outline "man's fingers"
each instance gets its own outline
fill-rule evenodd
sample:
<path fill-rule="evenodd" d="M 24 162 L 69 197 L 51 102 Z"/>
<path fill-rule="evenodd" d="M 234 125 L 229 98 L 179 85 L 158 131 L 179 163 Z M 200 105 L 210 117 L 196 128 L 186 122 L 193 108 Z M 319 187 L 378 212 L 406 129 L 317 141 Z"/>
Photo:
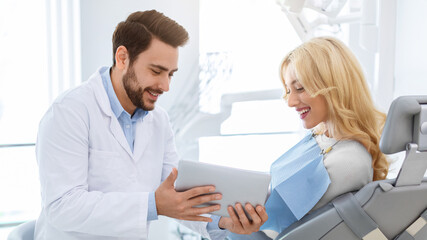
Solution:
<path fill-rule="evenodd" d="M 216 204 L 211 206 L 205 207 L 193 207 L 192 210 L 191 215 L 198 215 L 210 213 L 215 211 L 220 210 L 221 206 L 218 204 Z"/>
<path fill-rule="evenodd" d="M 190 199 L 196 197 L 200 195 L 211 193 L 212 193 L 215 191 L 215 187 L 213 186 L 203 186 L 201 187 L 195 187 L 184 192 L 185 195 L 187 199 Z"/>
<path fill-rule="evenodd" d="M 222 196 L 221 194 L 207 194 L 209 195 L 205 195 L 197 196 L 195 197 L 190 200 L 190 205 L 192 206 L 196 206 L 205 203 L 217 200 L 219 200 L 223 197 Z"/>
<path fill-rule="evenodd" d="M 174 186 L 174 183 L 177 177 L 177 169 L 175 168 L 174 167 L 168 177 L 164 180 L 164 183 L 169 186 Z"/>

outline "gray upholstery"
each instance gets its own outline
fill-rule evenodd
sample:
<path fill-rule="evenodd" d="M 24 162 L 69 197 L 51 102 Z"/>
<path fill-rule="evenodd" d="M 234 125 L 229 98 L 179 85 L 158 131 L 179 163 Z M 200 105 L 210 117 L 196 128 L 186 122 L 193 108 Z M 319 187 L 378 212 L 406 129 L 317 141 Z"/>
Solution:
<path fill-rule="evenodd" d="M 348 227 L 351 228 L 352 232 L 360 238 L 363 238 L 371 232 L 375 230 L 378 226 L 366 213 L 361 207 L 359 203 L 352 193 L 347 193 L 333 200 L 332 202 L 335 208 L 340 216 Z"/>
<path fill-rule="evenodd" d="M 422 223 L 426 223 L 427 221 L 427 210 L 422 213 L 420 217 L 414 224 L 410 226 L 410 231 L 409 228 L 399 236 L 396 240 L 423 240 L 427 239 L 427 224 L 422 225 Z"/>
<path fill-rule="evenodd" d="M 427 104 L 421 104 L 421 112 L 415 116 L 414 117 L 414 125 L 413 142 L 418 144 L 418 150 L 421 151 L 427 151 Z"/>

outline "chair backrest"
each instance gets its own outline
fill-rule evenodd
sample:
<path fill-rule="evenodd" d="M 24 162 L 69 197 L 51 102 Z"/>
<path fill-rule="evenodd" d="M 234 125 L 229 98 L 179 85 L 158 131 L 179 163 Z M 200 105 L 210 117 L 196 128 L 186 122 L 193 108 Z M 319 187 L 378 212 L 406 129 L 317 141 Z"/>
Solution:
<path fill-rule="evenodd" d="M 380 142 L 380 148 L 383 153 L 387 154 L 391 154 L 406 150 L 406 156 L 396 181 L 395 186 L 399 186 L 416 185 L 420 184 L 426 171 L 427 167 L 427 96 L 403 96 L 394 100 L 390 108 L 386 122 Z"/>
<path fill-rule="evenodd" d="M 7 240 L 33 240 L 34 238 L 34 232 L 36 220 L 32 220 L 27 222 L 26 222 L 17 226 L 16 228 L 12 230 L 8 236 Z"/>
<path fill-rule="evenodd" d="M 385 124 L 380 142 L 380 149 L 385 154 L 392 154 L 405 150 L 408 143 L 414 143 L 420 146 L 418 150 L 423 151 L 427 150 L 427 96 L 403 96 L 394 100 L 391 105 L 389 110 L 387 119 Z"/>

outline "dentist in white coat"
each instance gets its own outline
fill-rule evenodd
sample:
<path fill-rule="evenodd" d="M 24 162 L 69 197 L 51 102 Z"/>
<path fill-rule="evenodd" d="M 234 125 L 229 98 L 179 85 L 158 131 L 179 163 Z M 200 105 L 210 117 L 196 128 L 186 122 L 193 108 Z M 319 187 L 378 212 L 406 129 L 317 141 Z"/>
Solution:
<path fill-rule="evenodd" d="M 36 224 L 35 239 L 43 240 L 100 239 L 147 239 L 149 223 L 157 219 L 159 214 L 183 220 L 187 226 L 211 239 L 224 239 L 229 231 L 241 234 L 249 234 L 257 230 L 268 219 L 264 207 L 235 204 L 236 213 L 229 207 L 230 218 L 201 215 L 217 210 L 218 205 L 201 208 L 192 207 L 205 202 L 221 198 L 221 194 L 200 195 L 215 191 L 213 186 L 197 187 L 184 192 L 176 192 L 173 185 L 177 175 L 176 167 L 178 160 L 172 132 L 166 112 L 154 104 L 161 94 L 168 91 L 172 74 L 177 71 L 178 47 L 184 45 L 188 39 L 188 34 L 184 28 L 171 19 L 156 11 L 134 12 L 125 21 L 118 24 L 113 36 L 113 50 L 114 62 L 113 66 L 100 68 L 82 85 L 63 94 L 55 101 L 40 122 L 36 151 L 40 174 L 42 202 L 42 211 Z M 245 207 L 252 217 L 250 222 L 241 208 Z"/>

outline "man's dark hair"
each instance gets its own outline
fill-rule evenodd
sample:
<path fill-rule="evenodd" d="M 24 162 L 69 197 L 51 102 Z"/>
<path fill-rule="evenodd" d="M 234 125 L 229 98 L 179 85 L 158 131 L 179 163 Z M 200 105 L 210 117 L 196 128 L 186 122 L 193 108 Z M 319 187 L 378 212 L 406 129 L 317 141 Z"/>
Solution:
<path fill-rule="evenodd" d="M 157 38 L 163 42 L 176 48 L 176 47 L 183 46 L 189 39 L 187 31 L 183 27 L 173 20 L 161 13 L 154 10 L 148 11 L 140 11 L 132 13 L 126 20 L 119 23 L 114 32 L 112 40 L 113 46 L 113 67 L 116 63 L 115 58 L 115 54 L 119 46 L 125 46 L 128 52 L 131 66 L 139 54 L 147 49 L 149 46 L 153 37 Z"/>

